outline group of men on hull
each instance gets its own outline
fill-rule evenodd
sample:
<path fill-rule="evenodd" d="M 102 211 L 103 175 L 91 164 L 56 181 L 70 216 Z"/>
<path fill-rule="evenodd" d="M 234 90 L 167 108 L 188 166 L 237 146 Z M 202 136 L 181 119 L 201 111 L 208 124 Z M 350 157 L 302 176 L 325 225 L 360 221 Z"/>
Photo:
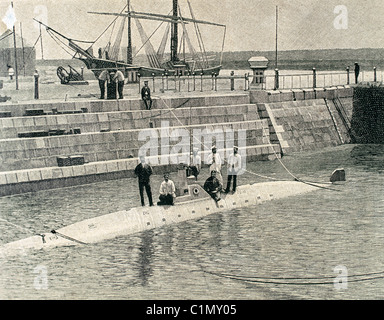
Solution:
<path fill-rule="evenodd" d="M 217 202 L 221 200 L 221 192 L 223 192 L 223 179 L 221 173 L 222 161 L 220 155 L 217 151 L 217 149 L 214 145 L 212 148 L 212 153 L 208 155 L 207 163 L 209 167 L 210 176 L 206 180 L 204 184 L 204 190 Z M 150 177 L 153 172 L 152 168 L 146 161 L 144 156 L 140 156 L 140 162 L 135 169 L 135 174 L 138 178 L 141 203 L 142 206 L 145 206 L 144 195 L 144 188 L 145 190 L 149 201 L 149 205 L 153 207 L 152 193 L 150 183 Z M 242 168 L 241 156 L 238 152 L 238 147 L 234 146 L 233 151 L 230 155 L 227 162 L 227 184 L 224 193 L 229 193 L 232 185 L 232 191 L 236 193 L 237 181 L 237 176 Z M 173 205 L 176 197 L 176 190 L 174 182 L 169 177 L 169 173 L 165 173 L 164 178 L 159 189 L 159 201 L 156 205 Z M 195 178 L 196 182 L 201 169 L 201 158 L 198 153 L 198 149 L 194 148 L 190 163 L 187 168 L 186 173 L 189 178 Z"/>

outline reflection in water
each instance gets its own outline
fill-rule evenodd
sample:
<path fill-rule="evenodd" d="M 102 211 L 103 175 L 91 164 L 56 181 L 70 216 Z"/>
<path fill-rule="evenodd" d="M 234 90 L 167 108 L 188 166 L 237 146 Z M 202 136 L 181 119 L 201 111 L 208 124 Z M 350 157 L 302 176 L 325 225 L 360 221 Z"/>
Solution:
<path fill-rule="evenodd" d="M 153 243 L 154 239 L 154 230 L 150 230 L 144 232 L 140 234 L 140 239 L 141 239 L 139 247 L 139 251 L 137 260 L 137 264 L 139 269 L 138 272 L 138 276 L 141 281 L 141 286 L 147 286 L 149 279 L 152 275 L 153 268 L 151 266 L 154 253 L 155 252 Z"/>
<path fill-rule="evenodd" d="M 378 172 L 384 171 L 384 144 L 378 145 L 375 144 L 371 145 L 357 145 L 352 148 L 350 155 L 354 165 L 362 167 L 369 171 L 373 171 L 378 170 Z"/>

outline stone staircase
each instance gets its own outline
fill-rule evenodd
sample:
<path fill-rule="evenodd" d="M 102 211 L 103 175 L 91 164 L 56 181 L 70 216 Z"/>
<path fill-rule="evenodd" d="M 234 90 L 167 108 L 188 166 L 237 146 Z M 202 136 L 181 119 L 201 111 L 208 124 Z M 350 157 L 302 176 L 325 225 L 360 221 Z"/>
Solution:
<path fill-rule="evenodd" d="M 152 165 L 160 172 L 166 166 L 168 171 L 173 169 L 172 165 L 177 165 L 169 160 L 165 161 L 163 157 L 177 159 L 188 157 L 190 140 L 185 136 L 192 132 L 203 133 L 202 160 L 211 151 L 205 146 L 207 138 L 203 134 L 213 134 L 213 139 L 207 144 L 216 143 L 223 158 L 227 158 L 234 144 L 239 145 L 248 161 L 263 160 L 271 160 L 281 153 L 280 147 L 275 138 L 271 138 L 268 120 L 260 118 L 257 106 L 250 103 L 249 94 L 224 94 L 205 97 L 199 96 L 154 99 L 152 110 L 145 110 L 141 100 L 137 99 L 93 101 L 29 103 L 13 105 L 1 104 L 0 109 L 8 116 L 0 119 L 0 195 L 5 195 L 117 178 L 132 176 L 132 171 L 138 162 L 137 158 L 140 150 L 150 137 L 156 137 L 159 152 L 163 147 L 172 154 L 148 156 Z M 58 166 L 58 157 L 80 156 L 84 158 L 84 165 Z M 31 137 L 26 138 L 24 133 L 32 133 Z M 215 136 L 215 132 L 224 133 Z M 25 114 L 39 114 L 30 116 Z"/>

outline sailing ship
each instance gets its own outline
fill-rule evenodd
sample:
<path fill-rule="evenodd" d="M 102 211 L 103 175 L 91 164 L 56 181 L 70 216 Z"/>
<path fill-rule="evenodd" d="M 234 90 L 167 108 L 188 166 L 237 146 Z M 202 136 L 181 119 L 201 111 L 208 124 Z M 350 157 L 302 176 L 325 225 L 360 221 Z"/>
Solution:
<path fill-rule="evenodd" d="M 98 38 L 94 41 L 84 41 L 71 39 L 41 22 L 35 20 L 45 27 L 49 35 L 60 45 L 64 44 L 75 53 L 72 57 L 83 61 L 87 68 L 91 70 L 97 78 L 103 69 L 117 69 L 124 70 L 129 82 L 134 82 L 138 77 L 148 77 L 170 75 L 218 75 L 221 69 L 226 30 L 226 26 L 222 24 L 196 19 L 189 0 L 187 0 L 191 18 L 182 15 L 178 0 L 173 0 L 172 14 L 167 15 L 134 11 L 129 1 L 120 13 L 98 12 L 88 12 L 92 14 L 114 16 L 113 20 Z M 223 28 L 223 37 L 220 58 L 210 55 L 206 52 L 200 25 L 204 24 Z M 132 32 L 131 23 L 133 18 L 135 21 L 142 43 L 147 58 L 148 66 L 133 65 L 132 38 Z M 93 47 L 97 40 L 110 28 L 114 29 L 119 17 L 121 21 L 113 44 L 109 41 L 106 47 L 97 49 L 98 57 L 93 54 Z M 156 52 L 150 40 L 163 23 L 167 24 L 164 35 L 157 51 Z M 118 59 L 125 25 L 128 25 L 128 40 L 126 61 Z M 160 24 L 149 38 L 142 25 L 141 20 L 150 20 L 160 22 Z M 187 30 L 187 24 L 193 24 L 196 36 L 195 42 L 197 41 L 200 50 L 198 51 L 194 48 L 191 38 Z M 170 31 L 170 59 L 165 59 L 165 50 L 169 37 Z M 79 43 L 91 43 L 87 49 L 83 49 Z M 212 61 L 218 61 L 216 65 L 212 65 Z M 66 45 L 63 40 L 67 41 Z"/>

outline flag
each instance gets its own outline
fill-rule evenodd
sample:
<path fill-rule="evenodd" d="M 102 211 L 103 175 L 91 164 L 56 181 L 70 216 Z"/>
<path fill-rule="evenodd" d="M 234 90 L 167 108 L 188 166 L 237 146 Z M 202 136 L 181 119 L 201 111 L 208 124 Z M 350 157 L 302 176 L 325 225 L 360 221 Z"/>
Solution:
<path fill-rule="evenodd" d="M 8 8 L 6 13 L 2 20 L 6 25 L 8 30 L 9 28 L 11 31 L 16 21 L 16 18 L 14 10 L 12 5 L 11 4 Z"/>

